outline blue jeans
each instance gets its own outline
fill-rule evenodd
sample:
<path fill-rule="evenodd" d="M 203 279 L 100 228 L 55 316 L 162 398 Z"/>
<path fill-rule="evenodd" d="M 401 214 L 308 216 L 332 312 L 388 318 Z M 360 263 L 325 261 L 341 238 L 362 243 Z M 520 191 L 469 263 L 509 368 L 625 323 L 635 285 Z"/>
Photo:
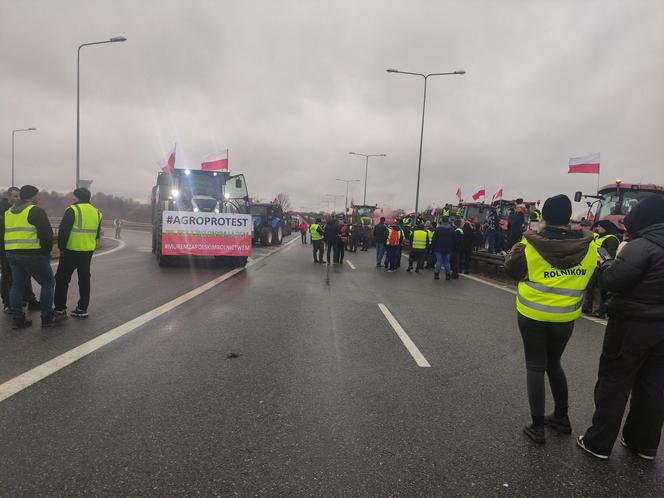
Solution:
<path fill-rule="evenodd" d="M 487 232 L 488 252 L 493 254 L 501 251 L 500 244 L 500 231 L 492 230 Z"/>
<path fill-rule="evenodd" d="M 53 305 L 55 282 L 53 271 L 48 256 L 38 256 L 13 254 L 10 250 L 7 254 L 12 273 L 12 285 L 10 291 L 10 307 L 14 316 L 21 316 L 23 313 L 22 307 L 25 287 L 29 284 L 31 277 L 34 278 L 41 287 L 40 300 L 42 318 L 47 318 L 51 316 L 53 312 Z"/>
<path fill-rule="evenodd" d="M 441 267 L 444 266 L 446 274 L 451 272 L 450 258 L 450 254 L 448 253 L 434 252 L 436 260 L 434 269 L 435 273 L 440 273 Z"/>
<path fill-rule="evenodd" d="M 376 266 L 382 266 L 382 262 L 385 255 L 385 244 L 377 241 L 376 246 Z"/>

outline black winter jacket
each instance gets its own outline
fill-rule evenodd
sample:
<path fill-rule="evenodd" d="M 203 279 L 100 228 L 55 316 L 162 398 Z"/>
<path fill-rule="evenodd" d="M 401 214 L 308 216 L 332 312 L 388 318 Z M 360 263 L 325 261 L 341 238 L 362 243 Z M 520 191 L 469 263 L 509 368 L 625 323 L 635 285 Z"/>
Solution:
<path fill-rule="evenodd" d="M 630 241 L 623 249 L 615 260 L 607 261 L 602 267 L 602 273 L 600 279 L 601 286 L 610 293 L 607 303 L 607 312 L 610 317 L 639 321 L 664 321 L 664 223 L 659 223 L 646 228 L 634 236 L 634 240 Z"/>
<path fill-rule="evenodd" d="M 32 256 L 41 255 L 46 256 L 50 255 L 53 245 L 53 231 L 46 212 L 41 208 L 35 206 L 28 214 L 28 222 L 36 227 L 37 231 L 37 235 L 41 245 L 41 249 L 21 249 L 13 250 L 11 253 Z M 5 229 L 4 225 L 4 213 L 0 220 L 0 250 L 5 251 L 4 242 Z M 21 212 L 31 204 L 26 201 L 21 201 L 10 209 L 14 212 Z"/>
<path fill-rule="evenodd" d="M 454 229 L 448 224 L 441 224 L 441 226 L 437 227 L 434 233 L 431 244 L 432 244 L 432 252 L 439 252 L 445 254 L 450 254 L 454 252 L 455 248 L 455 236 Z"/>
<path fill-rule="evenodd" d="M 383 223 L 378 223 L 374 228 L 373 232 L 373 236 L 376 243 L 385 243 L 387 239 L 388 233 L 387 226 Z"/>

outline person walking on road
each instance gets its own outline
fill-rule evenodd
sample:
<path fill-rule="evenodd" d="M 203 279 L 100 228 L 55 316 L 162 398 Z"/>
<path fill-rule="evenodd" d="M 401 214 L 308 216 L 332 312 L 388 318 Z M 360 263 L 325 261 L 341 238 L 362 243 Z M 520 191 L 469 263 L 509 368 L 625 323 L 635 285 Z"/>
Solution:
<path fill-rule="evenodd" d="M 23 300 L 26 287 L 33 277 L 41 287 L 40 299 L 41 319 L 42 327 L 50 327 L 67 317 L 56 317 L 53 311 L 53 295 L 55 282 L 49 259 L 53 244 L 53 231 L 46 212 L 37 206 L 39 189 L 31 185 L 24 185 L 20 190 L 20 200 L 5 212 L 2 225 L 0 227 L 0 238 L 4 243 L 4 247 L 11 270 L 12 278 L 10 293 L 10 305 L 13 318 L 13 329 L 22 329 L 30 326 L 32 321 L 27 319 L 23 311 Z"/>
<path fill-rule="evenodd" d="M 119 218 L 115 218 L 114 220 L 115 234 L 115 239 L 121 239 L 121 232 L 123 223 L 121 219 Z"/>
<path fill-rule="evenodd" d="M 402 232 L 396 221 L 387 229 L 386 242 L 385 241 L 386 249 L 386 253 L 385 268 L 387 272 L 395 272 L 399 267 L 398 263 L 399 253 L 399 248 L 402 243 Z"/>
<path fill-rule="evenodd" d="M 339 228 L 338 249 L 338 258 L 337 262 L 340 264 L 343 264 L 343 262 L 346 246 L 348 243 L 348 226 L 343 220 Z"/>
<path fill-rule="evenodd" d="M 471 259 L 474 248 L 476 238 L 478 231 L 473 221 L 468 221 L 462 226 L 463 234 L 463 244 L 461 249 L 459 267 L 459 271 L 465 274 L 469 273 Z"/>
<path fill-rule="evenodd" d="M 461 259 L 464 248 L 465 241 L 464 238 L 464 231 L 461 225 L 461 220 L 457 219 L 453 222 L 453 226 L 455 237 L 453 252 L 451 258 L 452 279 L 458 279 L 461 266 Z"/>
<path fill-rule="evenodd" d="M 307 223 L 303 220 L 302 220 L 299 225 L 298 227 L 301 234 L 301 240 L 302 244 L 306 245 L 307 243 L 307 235 L 308 227 Z"/>
<path fill-rule="evenodd" d="M 440 277 L 441 268 L 445 268 L 445 280 L 451 280 L 451 266 L 450 262 L 451 256 L 454 252 L 454 248 L 456 236 L 453 228 L 449 223 L 449 217 L 443 217 L 441 224 L 436 229 L 432 239 L 432 250 L 435 256 L 436 260 L 434 268 L 434 279 L 439 281 Z"/>
<path fill-rule="evenodd" d="M 413 263 L 416 263 L 415 273 L 419 273 L 423 266 L 425 254 L 430 245 L 429 233 L 425 228 L 423 224 L 417 224 L 413 231 L 412 229 L 410 240 L 410 251 L 407 272 L 413 271 Z"/>
<path fill-rule="evenodd" d="M 595 269 L 597 257 L 597 249 L 591 233 L 587 231 L 572 230 L 569 225 L 572 209 L 570 198 L 564 195 L 557 195 L 546 200 L 542 209 L 543 221 L 539 233 L 530 231 L 508 253 L 505 263 L 505 271 L 519 282 L 516 303 L 518 323 L 524 346 L 527 375 L 527 387 L 532 423 L 523 428 L 524 433 L 535 442 L 541 444 L 545 443 L 544 425 L 567 434 L 571 433 L 571 425 L 568 416 L 568 390 L 566 377 L 560 360 L 573 331 L 575 320 L 580 317 L 584 291 Z M 547 373 L 555 407 L 553 414 L 545 417 L 545 372 Z"/>
<path fill-rule="evenodd" d="M 373 235 L 376 247 L 376 267 L 379 268 L 383 266 L 383 259 L 385 255 L 386 249 L 386 242 L 388 235 L 388 229 L 385 223 L 385 217 L 381 217 L 379 223 L 374 226 Z"/>
<path fill-rule="evenodd" d="M 338 263 L 339 251 L 338 243 L 339 241 L 339 227 L 335 218 L 330 218 L 326 224 L 324 234 L 325 232 L 325 242 L 327 247 L 326 252 L 326 256 L 327 264 L 330 266 L 331 262 Z M 332 253 L 332 261 L 330 257 Z"/>
<path fill-rule="evenodd" d="M 78 188 L 73 192 L 74 202 L 65 211 L 58 230 L 58 243 L 60 250 L 59 262 L 55 277 L 56 281 L 55 298 L 55 315 L 66 315 L 67 309 L 67 297 L 69 285 L 73 272 L 77 270 L 79 293 L 79 299 L 76 309 L 70 313 L 72 317 L 81 318 L 88 318 L 88 309 L 90 298 L 90 269 L 92 257 L 99 238 L 102 218 L 102 213 L 90 203 L 91 193 L 87 188 Z"/>
<path fill-rule="evenodd" d="M 624 246 L 615 260 L 607 259 L 602 265 L 599 285 L 610 293 L 607 305 L 608 320 L 599 364 L 598 377 L 594 392 L 595 408 L 591 427 L 576 441 L 582 449 L 601 459 L 608 459 L 618 435 L 627 401 L 631 397 L 629 412 L 622 430 L 621 444 L 643 459 L 653 460 L 657 453 L 664 421 L 664 197 L 653 195 L 640 201 L 624 219 L 629 241 Z"/>
<path fill-rule="evenodd" d="M 311 242 L 313 246 L 313 251 L 314 263 L 323 263 L 324 243 L 323 241 L 324 237 L 324 233 L 320 225 L 321 221 L 321 218 L 316 218 L 315 223 L 313 223 L 309 226 L 310 238 Z"/>
<path fill-rule="evenodd" d="M 10 292 L 12 280 L 10 265 L 4 250 L 0 250 L 0 292 L 5 314 L 11 314 L 10 297 Z M 0 218 L 4 218 L 5 212 L 18 202 L 20 201 L 20 189 L 16 187 L 10 187 L 7 192 L 7 198 L 0 200 Z M 24 303 L 27 303 L 28 310 L 34 311 L 40 309 L 40 303 L 36 298 L 32 289 L 32 283 L 31 278 L 25 286 L 24 297 Z"/>

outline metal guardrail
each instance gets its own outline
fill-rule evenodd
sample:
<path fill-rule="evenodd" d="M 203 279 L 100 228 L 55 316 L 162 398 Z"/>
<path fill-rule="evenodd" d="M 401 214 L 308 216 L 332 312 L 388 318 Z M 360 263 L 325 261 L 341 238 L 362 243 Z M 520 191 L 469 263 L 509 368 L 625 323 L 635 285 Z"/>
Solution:
<path fill-rule="evenodd" d="M 122 229 L 148 231 L 152 230 L 152 223 L 145 223 L 122 220 Z M 57 231 L 60 223 L 62 219 L 61 217 L 50 217 L 49 220 L 54 230 L 55 235 L 57 236 Z M 102 220 L 102 229 L 114 229 L 113 220 Z"/>

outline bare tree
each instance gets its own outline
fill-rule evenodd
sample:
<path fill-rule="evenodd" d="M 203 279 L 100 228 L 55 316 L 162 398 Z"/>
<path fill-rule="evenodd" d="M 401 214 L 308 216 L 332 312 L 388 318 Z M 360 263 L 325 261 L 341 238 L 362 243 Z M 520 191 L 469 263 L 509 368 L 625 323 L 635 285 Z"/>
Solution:
<path fill-rule="evenodd" d="M 288 194 L 284 193 L 278 193 L 276 197 L 276 203 L 283 211 L 287 211 L 290 209 L 291 205 L 290 199 Z"/>

